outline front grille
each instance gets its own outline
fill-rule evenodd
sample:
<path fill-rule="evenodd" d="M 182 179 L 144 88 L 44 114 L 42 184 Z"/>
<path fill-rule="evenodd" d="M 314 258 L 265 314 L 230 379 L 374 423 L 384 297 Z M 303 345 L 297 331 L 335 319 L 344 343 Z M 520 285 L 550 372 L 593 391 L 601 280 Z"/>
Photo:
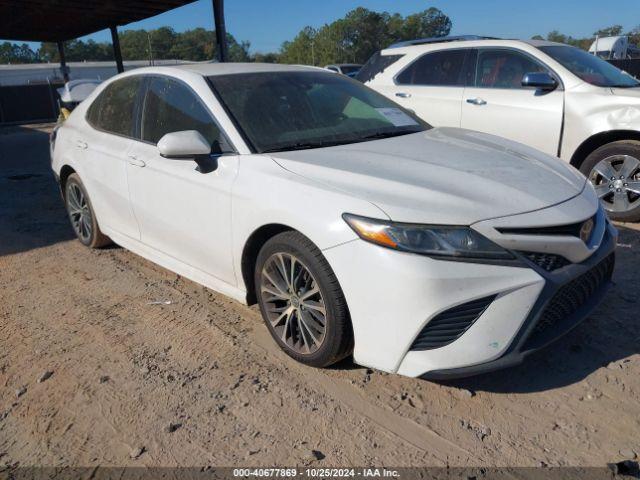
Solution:
<path fill-rule="evenodd" d="M 572 224 L 542 227 L 517 227 L 513 228 L 509 227 L 500 227 L 496 229 L 503 234 L 528 235 L 549 235 L 553 236 L 557 235 L 564 236 L 574 236 L 580 238 L 580 232 L 583 224 L 590 219 Z M 597 220 L 597 216 L 591 217 L 595 224 Z"/>
<path fill-rule="evenodd" d="M 606 283 L 612 278 L 615 262 L 615 257 L 612 253 L 590 270 L 561 287 L 552 298 L 547 305 L 527 342 L 529 347 L 534 348 L 544 337 L 545 332 L 550 328 L 559 325 L 562 321 L 575 313 Z"/>
<path fill-rule="evenodd" d="M 539 266 L 541 268 L 548 272 L 556 270 L 565 266 L 569 265 L 571 262 L 562 256 L 555 254 L 544 253 L 534 252 L 519 252 L 532 262 Z"/>
<path fill-rule="evenodd" d="M 451 343 L 460 337 L 477 320 L 496 297 L 496 295 L 487 297 L 470 302 L 454 307 L 443 312 L 434 317 L 422 330 L 412 344 L 410 350 L 415 351 L 420 351 L 433 349 L 445 346 Z"/>

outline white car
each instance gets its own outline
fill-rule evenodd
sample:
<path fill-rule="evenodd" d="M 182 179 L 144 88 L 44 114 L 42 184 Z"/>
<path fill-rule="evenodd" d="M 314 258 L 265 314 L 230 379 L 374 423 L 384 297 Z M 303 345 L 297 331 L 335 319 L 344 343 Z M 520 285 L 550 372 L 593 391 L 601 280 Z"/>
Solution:
<path fill-rule="evenodd" d="M 433 128 L 382 95 L 349 78 L 309 67 L 250 64 L 208 64 L 138 69 L 110 79 L 79 105 L 55 134 L 52 161 L 73 227 L 81 243 L 94 248 L 112 241 L 179 274 L 247 304 L 258 303 L 269 330 L 280 347 L 293 358 L 313 366 L 328 366 L 352 353 L 358 364 L 411 376 L 468 375 L 513 364 L 575 326 L 603 298 L 612 274 L 617 231 L 609 224 L 592 187 L 577 170 L 531 148 L 492 136 L 460 129 Z"/>
<path fill-rule="evenodd" d="M 590 179 L 610 216 L 617 220 L 640 221 L 640 87 L 640 82 L 601 59 L 582 50 L 562 44 L 543 41 L 502 40 L 468 36 L 410 41 L 394 45 L 373 56 L 358 75 L 358 79 L 414 112 L 434 126 L 460 127 L 497 135 L 528 145 L 551 155 L 559 157 L 577 168 Z"/>

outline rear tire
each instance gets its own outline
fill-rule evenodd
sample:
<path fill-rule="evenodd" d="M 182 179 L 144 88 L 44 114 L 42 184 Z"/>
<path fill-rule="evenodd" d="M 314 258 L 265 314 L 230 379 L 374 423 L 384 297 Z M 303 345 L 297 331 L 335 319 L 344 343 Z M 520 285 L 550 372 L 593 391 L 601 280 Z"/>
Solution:
<path fill-rule="evenodd" d="M 263 318 L 275 341 L 289 356 L 302 363 L 316 367 L 326 367 L 339 361 L 351 354 L 353 347 L 353 334 L 347 305 L 339 283 L 327 261 L 318 248 L 307 238 L 298 232 L 289 231 L 279 234 L 268 240 L 259 252 L 254 275 L 256 295 Z"/>
<path fill-rule="evenodd" d="M 102 233 L 97 222 L 96 216 L 85 188 L 80 178 L 76 173 L 72 173 L 67 179 L 64 186 L 64 194 L 65 206 L 73 229 L 78 239 L 86 246 L 93 248 L 98 248 L 106 246 L 112 243 L 111 239 Z"/>
<path fill-rule="evenodd" d="M 610 143 L 596 149 L 581 163 L 580 170 L 591 182 L 594 186 L 602 203 L 610 218 L 614 220 L 629 222 L 640 222 L 640 141 L 625 140 Z"/>

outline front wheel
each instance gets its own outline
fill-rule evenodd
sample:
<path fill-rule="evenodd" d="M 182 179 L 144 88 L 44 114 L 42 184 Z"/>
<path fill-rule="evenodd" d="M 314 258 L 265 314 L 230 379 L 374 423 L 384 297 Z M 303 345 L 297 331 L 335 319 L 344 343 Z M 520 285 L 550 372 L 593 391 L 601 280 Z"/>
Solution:
<path fill-rule="evenodd" d="M 589 178 L 610 218 L 621 221 L 634 222 L 640 221 L 640 142 L 634 141 L 620 141 L 607 144 L 597 149 L 588 156 L 580 167 L 581 172 Z"/>
<path fill-rule="evenodd" d="M 353 335 L 345 298 L 335 275 L 321 252 L 308 238 L 297 232 L 285 232 L 271 238 L 261 249 L 256 263 L 255 276 L 256 293 L 263 318 L 273 338 L 288 355 L 300 362 L 314 367 L 325 367 L 335 363 L 349 355 L 353 347 Z"/>
<path fill-rule="evenodd" d="M 97 222 L 96 217 L 84 185 L 77 174 L 73 173 L 67 179 L 65 183 L 64 194 L 65 205 L 71 224 L 78 239 L 85 245 L 91 248 L 98 248 L 110 244 L 111 240 L 101 232 Z"/>

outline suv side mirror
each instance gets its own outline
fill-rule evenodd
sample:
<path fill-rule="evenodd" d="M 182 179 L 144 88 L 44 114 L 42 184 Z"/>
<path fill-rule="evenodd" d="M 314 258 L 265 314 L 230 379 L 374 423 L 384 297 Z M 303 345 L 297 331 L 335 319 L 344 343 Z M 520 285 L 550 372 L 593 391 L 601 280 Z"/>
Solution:
<path fill-rule="evenodd" d="M 157 146 L 159 153 L 162 157 L 174 159 L 193 159 L 198 165 L 198 170 L 202 173 L 208 173 L 216 169 L 218 163 L 211 159 L 212 148 L 208 141 L 198 131 L 192 130 L 182 131 L 167 133 L 158 141 Z"/>
<path fill-rule="evenodd" d="M 522 83 L 522 87 L 531 87 L 539 89 L 545 91 L 551 91 L 555 90 L 558 86 L 558 82 L 552 75 L 547 72 L 530 72 L 532 73 L 527 73 L 523 76 Z"/>

